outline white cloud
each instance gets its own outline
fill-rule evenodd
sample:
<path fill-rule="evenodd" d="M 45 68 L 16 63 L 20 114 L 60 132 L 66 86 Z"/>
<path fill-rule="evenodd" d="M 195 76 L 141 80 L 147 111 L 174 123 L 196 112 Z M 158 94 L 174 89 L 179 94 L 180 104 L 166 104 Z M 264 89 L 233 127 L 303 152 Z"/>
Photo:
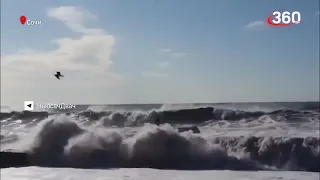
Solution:
<path fill-rule="evenodd" d="M 184 57 L 188 54 L 184 53 L 172 53 L 171 56 L 174 57 L 178 58 L 183 57 Z"/>
<path fill-rule="evenodd" d="M 166 48 L 162 49 L 161 48 L 160 52 L 166 54 L 168 54 L 172 57 L 177 57 L 178 58 L 179 57 L 183 57 L 187 55 L 186 53 L 178 52 L 174 52 L 172 49 Z"/>
<path fill-rule="evenodd" d="M 160 63 L 159 61 L 157 65 L 162 68 L 168 67 L 170 64 L 169 62 L 165 61 L 161 61 Z"/>
<path fill-rule="evenodd" d="M 163 53 L 169 53 L 173 50 L 166 48 L 165 49 L 161 49 L 160 52 Z"/>
<path fill-rule="evenodd" d="M 84 27 L 85 23 L 90 22 L 88 21 L 93 21 L 97 20 L 97 17 L 91 14 L 87 11 L 84 9 L 78 7 L 68 6 L 65 6 L 57 8 L 52 8 L 48 9 L 47 14 L 50 17 L 57 20 L 61 21 L 69 28 L 76 32 L 90 34 L 103 33 L 103 30 L 99 29 L 92 28 L 88 28 Z"/>
<path fill-rule="evenodd" d="M 165 73 L 155 72 L 150 71 L 146 72 L 143 72 L 142 75 L 144 77 L 159 78 L 167 78 L 168 76 L 169 75 Z"/>
<path fill-rule="evenodd" d="M 258 20 L 260 21 L 255 21 L 248 24 L 244 27 L 245 29 L 252 30 L 261 30 L 266 28 L 267 26 L 266 22 L 262 21 Z"/>
<path fill-rule="evenodd" d="M 53 39 L 51 43 L 56 44 L 57 48 L 52 50 L 44 51 L 28 49 L 23 49 L 19 50 L 15 53 L 7 54 L 1 57 L 2 80 L 1 85 L 6 92 L 10 92 L 10 89 L 16 89 L 17 86 L 24 87 L 42 86 L 47 87 L 49 93 L 55 81 L 53 74 L 56 71 L 61 71 L 65 76 L 65 81 L 58 81 L 61 85 L 63 84 L 69 87 L 71 92 L 78 87 L 84 87 L 117 86 L 122 84 L 124 79 L 122 76 L 111 72 L 110 68 L 113 63 L 112 58 L 116 41 L 114 36 L 105 32 L 103 29 L 93 28 L 87 28 L 85 25 L 86 21 L 97 20 L 95 16 L 80 8 L 68 6 L 64 7 L 52 8 L 48 10 L 48 16 L 64 23 L 71 31 L 80 33 L 80 37 L 74 38 L 69 37 Z"/>
<path fill-rule="evenodd" d="M 48 51 L 37 51 L 31 50 L 28 52 L 12 54 L 2 57 L 3 64 L 9 66 L 13 64 L 15 65 L 15 68 L 19 68 L 19 63 L 26 63 L 30 64 L 31 70 L 36 71 L 39 67 L 48 69 L 53 71 L 58 69 L 69 70 L 85 70 L 93 68 L 104 69 L 108 69 L 112 63 L 111 58 L 115 41 L 112 35 L 84 35 L 77 39 L 66 38 L 53 40 L 53 43 L 57 44 L 58 48 L 54 50 Z M 25 68 L 21 66 L 22 70 Z"/>
<path fill-rule="evenodd" d="M 37 51 L 30 49 L 26 49 L 18 50 L 16 53 L 7 55 L 2 57 L 2 64 L 8 66 L 13 65 L 15 66 L 10 68 L 15 68 L 23 71 L 26 67 L 19 67 L 19 63 L 26 63 L 30 65 L 30 70 L 36 71 L 39 67 L 54 71 L 58 69 L 67 70 L 90 70 L 94 71 L 101 70 L 108 70 L 113 62 L 111 58 L 114 51 L 115 39 L 113 35 L 108 34 L 101 29 L 91 29 L 84 26 L 85 21 L 89 19 L 97 19 L 94 16 L 82 9 L 68 6 L 68 7 L 53 8 L 48 10 L 48 16 L 64 22 L 72 31 L 83 33 L 79 38 L 61 38 L 52 40 L 51 42 L 59 46 L 56 49 L 47 51 Z"/>

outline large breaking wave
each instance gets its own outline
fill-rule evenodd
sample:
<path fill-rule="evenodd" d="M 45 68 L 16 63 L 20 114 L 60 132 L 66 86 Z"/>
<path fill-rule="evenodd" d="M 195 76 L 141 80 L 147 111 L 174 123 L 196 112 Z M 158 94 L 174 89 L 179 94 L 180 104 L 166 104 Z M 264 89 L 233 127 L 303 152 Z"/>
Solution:
<path fill-rule="evenodd" d="M 76 112 L 59 113 L 43 112 L 15 112 L 1 113 L 1 121 L 2 133 L 7 130 L 11 133 L 1 134 L 1 144 L 11 143 L 12 145 L 18 144 L 20 151 L 26 151 L 29 155 L 31 165 L 55 167 L 100 168 L 135 167 L 169 169 L 221 169 L 244 170 L 285 170 L 320 171 L 320 149 L 319 144 L 320 140 L 318 136 L 306 137 L 276 136 L 238 136 L 234 135 L 224 136 L 205 137 L 203 134 L 197 135 L 190 132 L 178 133 L 173 124 L 196 124 L 201 128 L 207 127 L 212 128 L 215 122 L 221 123 L 242 122 L 247 125 L 266 117 L 273 121 L 287 123 L 295 123 L 302 129 L 302 122 L 315 122 L 319 125 L 319 109 L 314 108 L 294 109 L 279 109 L 271 111 L 249 111 L 207 107 L 200 108 L 171 110 L 156 109 L 145 111 L 123 111 L 105 110 L 101 111 L 87 110 Z M 30 128 L 28 132 L 18 137 L 13 135 L 9 128 L 18 127 L 20 132 Z M 152 124 L 156 117 L 160 117 L 164 125 L 159 127 Z M 137 130 L 129 135 L 125 133 L 125 127 Z"/>
<path fill-rule="evenodd" d="M 275 137 L 222 137 L 206 138 L 190 133 L 179 133 L 169 124 L 159 127 L 152 125 L 147 125 L 138 133 L 131 137 L 125 137 L 121 132 L 105 128 L 85 129 L 80 127 L 74 122 L 64 117 L 57 119 L 48 119 L 42 122 L 38 132 L 28 138 L 32 139 L 31 143 L 27 150 L 30 155 L 30 160 L 33 165 L 52 167 L 98 168 L 136 167 L 168 169 L 221 169 L 244 170 L 262 170 L 266 169 L 270 170 L 275 169 L 314 171 L 319 172 L 320 168 L 319 163 L 320 159 L 319 148 L 320 139 L 315 137 L 301 138 Z"/>

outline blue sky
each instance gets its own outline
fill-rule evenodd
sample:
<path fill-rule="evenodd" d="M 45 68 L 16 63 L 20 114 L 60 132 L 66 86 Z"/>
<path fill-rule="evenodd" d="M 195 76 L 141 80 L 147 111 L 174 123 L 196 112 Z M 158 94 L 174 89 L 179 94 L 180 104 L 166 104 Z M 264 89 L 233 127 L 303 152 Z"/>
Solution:
<path fill-rule="evenodd" d="M 98 0 L 42 1 L 38 0 L 28 1 L 15 1 L 3 0 L 2 4 L 1 27 L 1 45 L 2 67 L 1 86 L 2 104 L 19 103 L 27 99 L 44 102 L 99 103 L 162 103 L 264 101 L 298 101 L 319 100 L 319 0 L 304 1 L 286 0 L 257 1 L 251 0 L 238 1 L 212 0 L 138 0 L 134 1 L 118 0 Z M 300 24 L 286 27 L 268 27 L 264 20 L 276 10 L 300 11 L 302 19 Z M 29 19 L 43 21 L 40 26 L 21 25 L 18 18 L 23 14 Z M 56 69 L 66 73 L 66 78 L 62 81 L 55 80 L 52 74 Z M 71 41 L 64 41 L 59 44 L 52 42 L 67 37 Z M 92 57 L 98 53 L 100 57 Z M 248 26 L 251 22 L 255 26 Z"/>

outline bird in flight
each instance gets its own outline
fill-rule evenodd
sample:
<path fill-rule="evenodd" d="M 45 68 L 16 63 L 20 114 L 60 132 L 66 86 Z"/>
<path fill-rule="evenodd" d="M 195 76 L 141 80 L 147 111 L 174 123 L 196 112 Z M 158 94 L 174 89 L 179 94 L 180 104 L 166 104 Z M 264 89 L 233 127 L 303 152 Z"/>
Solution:
<path fill-rule="evenodd" d="M 56 72 L 56 74 L 54 74 L 55 77 L 60 80 L 60 77 L 64 77 L 65 76 L 60 73 L 61 72 Z"/>

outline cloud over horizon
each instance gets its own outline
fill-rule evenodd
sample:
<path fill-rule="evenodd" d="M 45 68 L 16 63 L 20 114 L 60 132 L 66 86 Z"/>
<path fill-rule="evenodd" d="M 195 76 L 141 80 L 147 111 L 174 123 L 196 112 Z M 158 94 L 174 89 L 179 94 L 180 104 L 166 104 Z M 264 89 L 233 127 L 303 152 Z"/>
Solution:
<path fill-rule="evenodd" d="M 187 53 L 181 52 L 174 52 L 172 49 L 168 48 L 163 48 L 165 49 L 160 49 L 160 52 L 164 54 L 168 54 L 170 56 L 175 58 L 179 58 L 187 56 Z"/>
<path fill-rule="evenodd" d="M 47 16 L 63 23 L 73 32 L 80 33 L 80 37 L 76 38 L 67 37 L 54 39 L 50 42 L 59 46 L 55 49 L 46 51 L 38 51 L 30 49 L 26 50 L 19 50 L 15 53 L 2 56 L 3 75 L 7 77 L 5 81 L 10 81 L 9 86 L 13 86 L 16 79 L 22 80 L 22 79 L 34 81 L 35 77 L 47 76 L 41 73 L 49 73 L 51 76 L 51 72 L 58 71 L 67 72 L 75 75 L 74 79 L 90 80 L 91 84 L 102 82 L 112 84 L 116 81 L 118 82 L 122 79 L 121 75 L 115 74 L 111 72 L 110 67 L 113 63 L 112 58 L 116 41 L 114 36 L 99 28 L 88 28 L 85 25 L 88 20 L 98 20 L 98 18 L 84 9 L 70 6 L 64 6 L 60 7 L 48 9 Z M 95 79 L 95 83 L 91 81 L 93 79 Z M 21 72 L 18 74 L 15 72 Z"/>
<path fill-rule="evenodd" d="M 244 26 L 245 29 L 248 30 L 262 30 L 267 28 L 267 25 L 265 21 L 258 20 L 253 22 L 252 22 Z"/>
<path fill-rule="evenodd" d="M 154 71 L 145 71 L 147 72 L 143 72 L 140 74 L 144 77 L 155 78 L 167 78 L 168 76 L 168 74 L 164 73 L 162 73 Z"/>
<path fill-rule="evenodd" d="M 160 61 L 162 62 L 158 62 L 157 65 L 162 68 L 166 68 L 166 67 L 170 66 L 170 63 L 166 61 Z"/>

